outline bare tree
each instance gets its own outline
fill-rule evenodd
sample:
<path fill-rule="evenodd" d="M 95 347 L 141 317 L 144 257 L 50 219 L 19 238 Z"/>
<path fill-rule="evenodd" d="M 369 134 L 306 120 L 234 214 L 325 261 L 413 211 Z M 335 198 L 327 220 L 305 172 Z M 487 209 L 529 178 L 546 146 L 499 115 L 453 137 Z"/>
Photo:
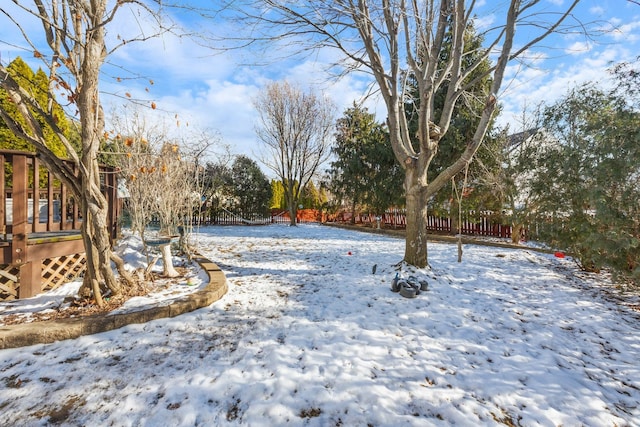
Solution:
<path fill-rule="evenodd" d="M 482 33 L 485 43 L 480 54 L 473 52 L 474 60 L 465 61 L 465 31 L 476 17 L 478 1 L 460 0 L 378 0 L 311 0 L 285 3 L 274 0 L 234 0 L 225 5 L 246 28 L 258 29 L 251 34 L 253 43 L 260 41 L 282 43 L 288 37 L 295 42 L 286 46 L 302 53 L 329 46 L 338 49 L 346 59 L 335 66 L 344 73 L 358 68 L 372 75 L 387 109 L 387 121 L 394 155 L 405 171 L 404 185 L 406 193 L 407 229 L 404 261 L 421 268 L 427 265 L 427 201 L 469 163 L 482 142 L 498 102 L 497 98 L 508 63 L 554 32 L 569 30 L 568 19 L 580 0 L 571 0 L 568 5 L 554 6 L 540 0 L 509 0 L 492 9 L 493 21 L 498 25 Z M 475 131 L 463 154 L 429 183 L 426 171 L 438 150 L 439 141 L 448 132 L 454 107 L 478 81 L 489 75 L 492 79 L 491 89 L 485 94 Z M 418 130 L 414 135 L 410 133 L 404 109 L 408 101 L 418 106 Z M 408 99 L 404 82 L 410 77 L 416 80 L 418 88 L 416 99 Z M 526 37 L 515 42 L 516 28 L 527 27 Z M 444 106 L 436 109 L 435 94 L 444 91 Z M 490 57 L 493 65 L 483 73 L 479 67 Z M 259 25 L 247 25 L 247 20 Z"/>
<path fill-rule="evenodd" d="M 286 82 L 271 84 L 253 101 L 260 118 L 259 124 L 256 128 L 257 136 L 265 145 L 267 152 L 262 161 L 267 167 L 274 171 L 281 180 L 285 188 L 285 196 L 290 215 L 291 225 L 295 225 L 298 206 L 303 191 L 321 164 L 327 159 L 330 152 L 330 139 L 333 126 L 333 105 L 329 100 L 312 93 L 305 93 L 300 89 Z"/>
<path fill-rule="evenodd" d="M 167 127 L 156 123 L 150 123 L 147 116 L 136 107 L 130 112 L 126 107 L 118 112 L 114 112 L 112 121 L 113 129 L 108 132 L 109 140 L 105 145 L 104 155 L 108 162 L 116 166 L 128 192 L 127 210 L 130 214 L 131 230 L 145 240 L 145 232 L 149 224 L 155 217 L 159 222 L 159 234 L 165 236 L 176 235 L 181 227 L 183 237 L 191 229 L 194 215 L 203 204 L 205 167 L 201 162 L 218 142 L 215 133 L 192 130 L 179 137 L 171 137 Z M 182 251 L 188 251 L 187 241 L 183 240 Z"/>
<path fill-rule="evenodd" d="M 130 42 L 150 38 L 143 32 L 130 38 L 119 37 L 112 49 L 108 50 L 105 41 L 105 30 L 123 7 L 130 6 L 158 22 L 160 14 L 149 6 L 155 3 L 133 0 L 94 0 L 88 1 L 66 0 L 49 1 L 35 0 L 31 2 L 14 0 L 0 5 L 0 14 L 9 25 L 14 25 L 35 57 L 41 59 L 50 76 L 48 105 L 42 105 L 13 79 L 4 66 L 0 62 L 0 86 L 6 90 L 23 120 L 17 121 L 4 111 L 0 110 L 0 115 L 15 134 L 33 145 L 43 163 L 72 190 L 79 201 L 83 220 L 82 233 L 87 259 L 87 270 L 81 291 L 92 294 L 98 305 L 102 305 L 102 291 L 108 289 L 114 294 L 121 293 L 121 285 L 116 279 L 110 265 L 111 260 L 115 261 L 124 279 L 130 280 L 121 260 L 111 250 L 107 220 L 108 204 L 101 191 L 97 156 L 104 129 L 104 118 L 99 89 L 100 71 L 109 53 Z M 75 107 L 79 119 L 81 138 L 81 150 L 78 154 L 58 127 L 52 111 L 53 100 L 60 91 L 65 92 L 69 105 Z M 73 162 L 72 166 L 67 165 L 50 150 L 39 122 L 39 117 L 45 120 L 67 151 Z M 17 16 L 38 21 L 44 33 L 45 45 L 41 46 L 36 41 L 42 34 L 28 33 L 28 22 L 19 22 Z M 162 31 L 160 27 L 152 36 Z"/>

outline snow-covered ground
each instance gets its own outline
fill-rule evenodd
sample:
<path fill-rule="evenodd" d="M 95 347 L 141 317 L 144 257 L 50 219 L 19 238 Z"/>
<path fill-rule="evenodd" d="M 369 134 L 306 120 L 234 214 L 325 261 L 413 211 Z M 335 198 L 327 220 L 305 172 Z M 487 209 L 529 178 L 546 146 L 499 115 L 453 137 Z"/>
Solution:
<path fill-rule="evenodd" d="M 178 299 L 203 288 L 207 285 L 208 276 L 196 263 L 189 264 L 187 258 L 173 255 L 172 260 L 173 267 L 182 267 L 186 268 L 186 274 L 178 277 L 159 277 L 147 286 L 148 295 L 130 298 L 119 308 L 110 312 L 114 314 L 139 310 L 150 306 L 167 305 Z M 55 289 L 32 298 L 0 302 L 0 325 L 11 324 L 13 320 L 17 319 L 21 322 L 27 323 L 38 320 L 48 320 L 56 318 L 56 313 L 69 309 L 72 305 L 72 298 L 66 298 L 76 296 L 81 285 L 82 281 L 78 279 L 67 283 Z M 148 253 L 144 251 L 142 241 L 139 237 L 125 230 L 124 235 L 115 247 L 116 252 L 122 257 L 130 271 L 145 270 L 151 264 L 150 270 L 158 274 L 163 274 L 163 263 L 158 250 L 150 249 Z M 40 318 L 35 318 L 36 313 Z"/>
<path fill-rule="evenodd" d="M 229 282 L 229 294 L 211 306 L 189 314 L 68 341 L 0 351 L 0 425 L 169 426 L 416 426 L 443 425 L 640 426 L 640 320 L 637 312 L 602 295 L 612 289 L 602 277 L 579 274 L 571 261 L 529 251 L 466 245 L 462 264 L 458 264 L 455 245 L 434 243 L 428 245 L 432 270 L 409 271 L 403 266 L 401 275 L 428 279 L 430 289 L 411 300 L 389 290 L 405 245 L 401 239 L 313 225 L 298 226 L 226 227 L 201 229 L 194 239 L 201 252 L 222 267 Z"/>

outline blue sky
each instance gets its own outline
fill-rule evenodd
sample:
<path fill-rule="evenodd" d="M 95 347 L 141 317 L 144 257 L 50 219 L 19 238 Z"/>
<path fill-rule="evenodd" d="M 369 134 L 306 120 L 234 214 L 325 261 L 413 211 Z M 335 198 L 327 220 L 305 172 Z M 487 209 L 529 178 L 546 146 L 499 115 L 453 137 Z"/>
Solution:
<path fill-rule="evenodd" d="M 353 74 L 338 80 L 328 78 L 324 66 L 337 58 L 335 51 L 323 51 L 300 60 L 281 61 L 263 66 L 241 64 L 255 64 L 260 52 L 246 50 L 217 53 L 199 45 L 192 39 L 165 35 L 142 43 L 132 44 L 116 51 L 109 59 L 110 63 L 122 68 L 106 67 L 102 83 L 105 107 L 108 112 L 126 103 L 126 92 L 150 105 L 152 100 L 158 107 L 157 111 L 146 110 L 153 119 L 164 123 L 171 131 L 183 136 L 193 129 L 209 131 L 231 147 L 232 152 L 256 157 L 259 151 L 254 130 L 256 115 L 251 101 L 266 83 L 283 78 L 324 93 L 335 102 L 338 115 L 355 101 L 361 101 L 369 84 L 364 74 Z M 541 102 L 557 99 L 573 86 L 589 80 L 602 81 L 605 77 L 607 68 L 611 63 L 634 60 L 640 52 L 640 7 L 624 0 L 583 0 L 575 14 L 584 22 L 597 21 L 596 27 L 607 31 L 590 39 L 573 35 L 557 35 L 528 52 L 526 65 L 514 61 L 509 67 L 499 98 L 504 109 L 498 122 L 516 131 L 520 129 L 523 108 L 533 108 Z M 4 64 L 19 55 L 36 67 L 37 63 L 29 52 L 19 49 L 25 44 L 7 18 L 0 15 L 0 57 Z M 478 2 L 481 22 L 491 23 L 493 14 L 504 2 L 488 0 Z M 130 14 L 123 14 L 109 29 L 110 36 L 127 32 L 128 28 L 137 25 Z M 383 105 L 370 97 L 365 103 L 382 120 L 386 115 Z M 196 22 L 176 14 L 173 19 L 196 30 Z M 34 22 L 25 27 L 33 35 L 42 31 Z M 552 8 L 569 0 L 543 0 Z M 217 32 L 224 32 L 224 23 L 216 22 Z M 115 77 L 124 78 L 119 83 Z"/>

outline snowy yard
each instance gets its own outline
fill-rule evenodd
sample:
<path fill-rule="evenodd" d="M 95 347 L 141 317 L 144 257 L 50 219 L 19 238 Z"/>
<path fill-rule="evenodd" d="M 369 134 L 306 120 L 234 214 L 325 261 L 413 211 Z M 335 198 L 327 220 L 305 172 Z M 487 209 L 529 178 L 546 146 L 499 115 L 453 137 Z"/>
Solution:
<path fill-rule="evenodd" d="M 277 226 L 204 228 L 193 238 L 202 253 L 223 268 L 229 282 L 229 294 L 211 306 L 186 315 L 68 341 L 0 351 L 0 425 L 41 426 L 47 425 L 182 426 L 246 425 L 251 426 L 417 426 L 440 425 L 640 426 L 640 315 L 628 307 L 603 297 L 603 288 L 612 289 L 602 277 L 579 274 L 571 260 L 528 251 L 466 245 L 463 263 L 458 265 L 455 245 L 431 243 L 428 250 L 433 270 L 403 271 L 429 280 L 430 290 L 410 300 L 389 291 L 405 246 L 401 239 L 313 225 L 296 227 Z"/>

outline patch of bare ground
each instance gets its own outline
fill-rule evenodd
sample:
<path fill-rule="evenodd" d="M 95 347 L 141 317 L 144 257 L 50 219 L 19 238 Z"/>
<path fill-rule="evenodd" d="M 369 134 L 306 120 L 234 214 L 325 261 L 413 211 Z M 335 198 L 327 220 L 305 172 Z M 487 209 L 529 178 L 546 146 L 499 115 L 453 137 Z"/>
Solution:
<path fill-rule="evenodd" d="M 86 402 L 84 398 L 76 395 L 71 395 L 67 399 L 60 407 L 43 409 L 37 412 L 38 418 L 48 420 L 49 425 L 58 425 L 62 424 L 69 419 L 75 409 L 85 404 Z"/>

